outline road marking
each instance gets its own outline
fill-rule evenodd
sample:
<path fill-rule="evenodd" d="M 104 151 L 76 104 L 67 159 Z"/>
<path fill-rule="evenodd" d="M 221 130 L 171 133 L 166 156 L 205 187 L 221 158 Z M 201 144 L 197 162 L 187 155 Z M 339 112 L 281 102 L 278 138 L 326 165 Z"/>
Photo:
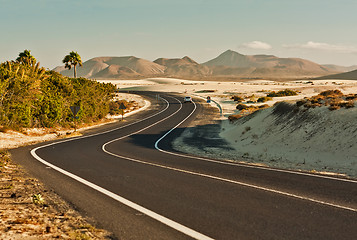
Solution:
<path fill-rule="evenodd" d="M 197 239 L 213 239 L 184 226 L 156 213 L 111 192 L 84 179 L 45 161 L 36 154 L 36 150 L 53 145 L 75 140 L 86 138 L 112 132 L 148 119 L 157 115 L 167 110 L 169 105 L 168 101 L 164 98 L 160 98 L 166 101 L 167 105 L 165 109 L 151 116 L 123 126 L 103 132 L 71 139 L 69 139 L 41 146 L 31 150 L 32 156 L 39 161 L 47 166 L 88 186 L 122 203 L 159 221 L 187 235 Z M 347 207 L 333 204 L 326 202 L 280 191 L 232 180 L 195 172 L 189 171 L 152 163 L 117 155 L 106 150 L 105 146 L 111 143 L 145 130 L 159 123 L 176 114 L 182 107 L 181 101 L 175 99 L 181 103 L 180 109 L 169 116 L 132 134 L 116 139 L 106 143 L 102 147 L 103 151 L 113 156 L 139 163 L 153 166 L 171 170 L 184 173 L 208 178 L 235 184 L 279 194 L 304 200 L 308 200 L 314 202 L 351 211 L 357 212 L 357 209 Z M 306 175 L 316 177 L 321 177 L 343 181 L 351 181 L 349 180 L 303 173 L 294 172 L 283 170 L 264 168 L 263 167 L 249 166 L 224 162 L 203 158 L 174 153 L 163 150 L 158 147 L 158 143 L 165 137 L 190 117 L 196 109 L 196 104 L 194 103 L 195 108 L 187 117 L 158 140 L 155 144 L 155 148 L 160 151 L 170 154 L 179 156 L 207 161 L 222 164 L 227 164 L 236 166 L 265 169 L 265 170 L 286 172 L 288 173 Z"/>
<path fill-rule="evenodd" d="M 31 151 L 32 156 L 42 163 L 63 174 L 103 194 L 121 203 L 142 213 L 168 226 L 196 239 L 209 240 L 213 240 L 213 239 L 189 228 L 183 225 L 173 221 L 146 208 L 139 205 L 118 195 L 103 188 L 80 177 L 58 167 L 44 160 L 37 155 L 35 151 L 42 147 L 39 147 L 32 150 Z"/>
<path fill-rule="evenodd" d="M 214 240 L 211 238 L 187 227 L 163 216 L 156 213 L 131 201 L 120 196 L 101 187 L 82 178 L 63 169 L 56 166 L 46 161 L 37 155 L 36 152 L 39 149 L 58 144 L 70 141 L 86 138 L 103 134 L 117 130 L 151 118 L 167 110 L 169 105 L 169 103 L 166 99 L 162 98 L 167 104 L 165 109 L 151 116 L 121 127 L 99 133 L 61 141 L 48 144 L 35 148 L 30 151 L 31 154 L 34 158 L 48 167 L 53 169 L 101 193 L 115 200 L 148 216 L 170 227 L 191 237 L 196 239 L 209 240 Z M 127 137 L 145 130 L 165 120 L 174 115 L 182 109 L 182 104 L 178 99 L 174 98 L 180 103 L 180 108 L 172 114 L 165 118 L 136 132 L 120 138 L 114 140 L 118 140 Z M 106 143 L 104 146 L 109 143 Z"/>
<path fill-rule="evenodd" d="M 144 161 L 119 155 L 110 152 L 104 149 L 103 149 L 105 152 L 113 156 L 135 162 L 143 164 L 171 170 L 188 174 L 212 179 L 221 181 L 235 184 L 244 186 L 261 190 L 287 196 L 292 197 L 299 199 L 311 201 L 317 203 L 347 210 L 355 212 L 357 212 L 357 209 L 335 204 L 322 201 L 311 198 L 285 192 L 268 188 L 263 187 L 255 185 L 228 179 L 223 178 L 201 173 L 185 170 L 167 166 Z"/>
<path fill-rule="evenodd" d="M 102 146 L 102 150 L 107 153 L 113 156 L 135 162 L 162 168 L 184 173 L 199 176 L 213 179 L 226 182 L 240 185 L 265 191 L 283 195 L 313 202 L 329 206 L 351 211 L 357 212 L 357 209 L 352 208 L 323 201 L 290 193 L 268 188 L 246 183 L 228 179 L 200 173 L 185 170 L 176 168 L 144 161 L 115 154 L 106 150 L 105 148 L 107 145 L 119 140 L 125 138 L 126 136 L 110 141 L 106 143 Z M 197 107 L 193 101 L 195 107 L 189 115 L 174 127 L 167 132 L 160 138 L 155 142 L 155 148 L 160 151 L 166 153 L 178 156 L 197 159 L 222 164 L 227 164 L 235 166 L 241 166 L 241 165 L 228 163 L 197 157 L 193 157 L 170 152 L 163 150 L 158 147 L 158 143 L 170 133 L 184 122 L 193 114 Z M 297 174 L 294 172 L 281 170 L 285 172 L 292 174 Z M 253 168 L 266 169 L 260 167 L 248 166 Z M 336 178 L 330 178 L 335 180 L 341 180 Z M 329 178 L 331 177 L 327 177 L 321 176 L 325 178 Z M 307 175 L 306 173 L 301 175 Z M 242 165 L 244 167 L 248 167 L 246 166 Z M 145 128 L 149 128 L 149 126 Z M 127 135 L 129 136 L 133 134 Z"/>
<path fill-rule="evenodd" d="M 167 154 L 183 157 L 188 158 L 215 163 L 220 164 L 226 165 L 237 166 L 248 168 L 260 169 L 270 171 L 287 173 L 292 174 L 308 176 L 327 179 L 334 180 L 342 181 L 346 182 L 357 183 L 357 180 L 350 179 L 346 179 L 320 175 L 301 172 L 293 171 L 291 170 L 277 169 L 265 167 L 248 165 L 247 164 L 233 163 L 222 160 L 222 161 L 215 160 L 202 157 L 188 155 L 177 153 L 172 152 L 164 150 L 158 147 L 159 142 L 175 129 L 178 127 L 190 117 L 196 109 L 196 103 L 193 111 L 183 120 L 178 124 L 166 133 L 160 138 L 155 142 L 155 147 L 157 150 Z"/>

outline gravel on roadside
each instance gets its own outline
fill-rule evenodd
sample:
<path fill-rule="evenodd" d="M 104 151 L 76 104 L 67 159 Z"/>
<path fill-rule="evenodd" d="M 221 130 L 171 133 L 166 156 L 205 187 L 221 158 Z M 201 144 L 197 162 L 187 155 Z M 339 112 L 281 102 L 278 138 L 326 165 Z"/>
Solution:
<path fill-rule="evenodd" d="M 113 239 L 112 234 L 105 230 L 99 229 L 93 226 L 90 219 L 85 219 L 71 206 L 52 191 L 48 189 L 40 182 L 36 179 L 30 177 L 22 167 L 12 162 L 8 151 L 0 151 L 0 239 L 5 240 L 15 240 L 26 239 L 26 240 L 39 239 Z"/>

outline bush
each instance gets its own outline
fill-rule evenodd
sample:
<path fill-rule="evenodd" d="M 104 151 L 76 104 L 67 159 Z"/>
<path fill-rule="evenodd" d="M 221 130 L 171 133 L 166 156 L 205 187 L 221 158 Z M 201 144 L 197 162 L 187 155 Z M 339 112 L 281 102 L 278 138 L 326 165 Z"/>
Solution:
<path fill-rule="evenodd" d="M 283 90 L 276 92 L 275 91 L 271 92 L 266 96 L 268 97 L 276 97 L 291 96 L 297 95 L 297 92 L 294 91 L 289 89 L 284 89 L 286 90 Z"/>
<path fill-rule="evenodd" d="M 326 90 L 328 91 L 321 92 L 319 95 L 327 97 L 334 97 L 343 96 L 343 93 L 339 90 Z"/>
<path fill-rule="evenodd" d="M 250 107 L 244 104 L 238 104 L 236 107 L 236 109 L 241 110 L 247 109 Z"/>
<path fill-rule="evenodd" d="M 199 91 L 194 92 L 196 93 L 212 93 L 218 91 L 216 90 L 201 90 Z"/>
<path fill-rule="evenodd" d="M 296 103 L 297 106 L 303 106 L 306 108 L 310 108 L 319 107 L 325 105 L 325 106 L 329 106 L 328 109 L 332 111 L 332 110 L 336 110 L 341 108 L 342 107 L 347 108 L 351 108 L 355 106 L 355 99 L 357 99 L 357 95 L 353 94 L 348 95 L 346 96 L 339 90 L 327 90 L 313 97 L 298 101 Z"/>
<path fill-rule="evenodd" d="M 270 97 L 264 96 L 266 97 L 262 97 L 258 98 L 257 102 L 259 102 L 264 103 L 264 102 L 272 100 L 272 98 Z"/>
<path fill-rule="evenodd" d="M 245 99 L 239 96 L 235 95 L 231 97 L 232 101 L 233 99 L 234 101 L 240 103 L 238 102 L 243 102 L 244 100 Z"/>
<path fill-rule="evenodd" d="M 77 122 L 89 122 L 98 120 L 106 116 L 109 111 L 109 105 L 116 86 L 109 84 L 104 84 L 83 78 L 71 78 L 65 77 L 58 73 L 53 71 L 47 71 L 43 68 L 39 68 L 38 64 L 34 66 L 21 64 L 16 62 L 5 62 L 0 65 L 0 96 L 3 96 L 0 100 L 0 125 L 15 129 L 19 129 L 23 127 L 41 127 L 66 126 L 73 122 L 73 115 L 69 107 L 75 105 L 80 106 Z"/>
<path fill-rule="evenodd" d="M 244 116 L 240 114 L 235 114 L 233 115 L 228 116 L 228 120 L 231 122 L 233 122 L 238 119 Z"/>

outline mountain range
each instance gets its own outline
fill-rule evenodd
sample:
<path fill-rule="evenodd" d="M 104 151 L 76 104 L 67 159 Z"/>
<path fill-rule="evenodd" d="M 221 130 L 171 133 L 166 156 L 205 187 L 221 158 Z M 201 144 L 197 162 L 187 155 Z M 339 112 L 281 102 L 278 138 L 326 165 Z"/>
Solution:
<path fill-rule="evenodd" d="M 188 57 L 170 59 L 166 58 L 158 58 L 154 62 L 133 56 L 119 57 L 97 57 L 84 62 L 82 67 L 77 67 L 77 76 L 95 79 L 132 79 L 152 77 L 171 77 L 191 79 L 203 79 L 226 78 L 234 79 L 251 78 L 311 78 L 334 74 L 357 69 L 357 66 L 345 67 L 333 65 L 322 65 L 300 58 L 281 58 L 271 55 L 244 55 L 231 50 L 228 50 L 211 60 L 200 64 Z M 52 69 L 66 76 L 73 76 L 73 70 L 65 69 L 63 65 Z"/>

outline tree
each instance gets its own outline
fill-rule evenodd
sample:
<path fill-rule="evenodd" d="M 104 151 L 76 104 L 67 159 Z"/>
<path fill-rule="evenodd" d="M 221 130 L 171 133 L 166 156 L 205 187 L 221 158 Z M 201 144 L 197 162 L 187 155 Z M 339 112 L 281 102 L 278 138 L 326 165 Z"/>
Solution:
<path fill-rule="evenodd" d="M 80 55 L 76 52 L 73 51 L 68 54 L 70 55 L 66 55 L 63 60 L 62 62 L 65 63 L 65 68 L 68 68 L 70 70 L 72 67 L 73 65 L 74 71 L 74 78 L 78 77 L 77 76 L 76 71 L 76 67 L 77 65 L 82 66 L 82 61 Z"/>
<path fill-rule="evenodd" d="M 26 49 L 27 50 L 23 50 L 25 51 L 19 53 L 19 57 L 15 60 L 18 62 L 25 65 L 31 65 L 31 66 L 36 64 L 36 59 L 31 55 L 31 51 Z"/>

